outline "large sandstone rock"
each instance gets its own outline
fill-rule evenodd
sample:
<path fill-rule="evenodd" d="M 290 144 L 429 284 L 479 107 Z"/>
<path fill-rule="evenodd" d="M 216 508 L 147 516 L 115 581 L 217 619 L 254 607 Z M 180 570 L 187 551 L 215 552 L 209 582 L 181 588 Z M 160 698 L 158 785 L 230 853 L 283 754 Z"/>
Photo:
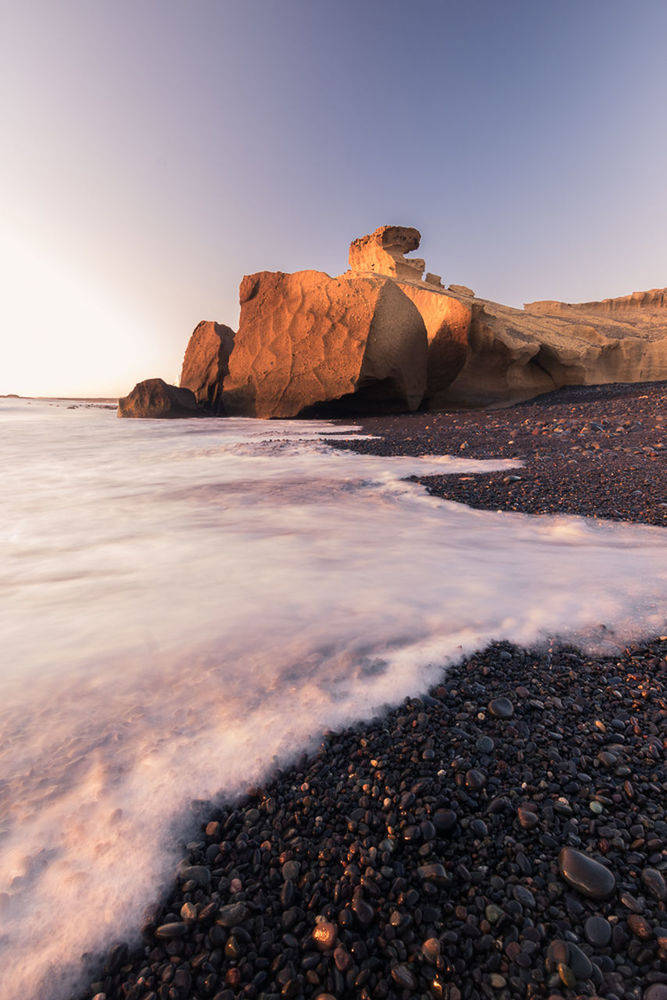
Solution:
<path fill-rule="evenodd" d="M 139 382 L 128 395 L 118 400 L 118 416 L 137 418 L 177 418 L 202 416 L 203 412 L 199 407 L 193 394 L 189 389 L 177 387 L 166 383 L 161 378 L 155 378 Z"/>
<path fill-rule="evenodd" d="M 229 373 L 223 383 L 222 404 L 226 414 L 263 417 L 293 417 L 321 403 L 336 401 L 351 410 L 376 409 L 414 410 L 420 405 L 426 386 L 427 335 L 419 311 L 392 280 L 374 275 L 333 278 L 319 271 L 305 271 L 294 273 L 264 272 L 244 277 L 240 290 L 241 312 L 239 328 L 229 360 Z"/>
<path fill-rule="evenodd" d="M 185 353 L 180 380 L 180 386 L 191 390 L 199 404 L 213 414 L 222 413 L 222 405 L 221 401 L 223 380 L 228 374 L 228 362 L 234 343 L 234 331 L 227 326 L 209 321 L 201 321 L 192 334 Z"/>
<path fill-rule="evenodd" d="M 348 274 L 379 273 L 392 277 L 400 289 L 417 307 L 425 324 L 428 345 L 427 360 L 427 385 L 424 402 L 428 407 L 437 408 L 446 389 L 462 370 L 467 358 L 468 335 L 471 319 L 471 307 L 448 293 L 443 286 L 439 275 L 427 273 L 425 282 L 421 280 L 425 265 L 422 259 L 406 259 L 404 254 L 418 248 L 421 239 L 419 231 L 411 227 L 383 226 L 373 233 L 355 240 L 350 244 Z"/>

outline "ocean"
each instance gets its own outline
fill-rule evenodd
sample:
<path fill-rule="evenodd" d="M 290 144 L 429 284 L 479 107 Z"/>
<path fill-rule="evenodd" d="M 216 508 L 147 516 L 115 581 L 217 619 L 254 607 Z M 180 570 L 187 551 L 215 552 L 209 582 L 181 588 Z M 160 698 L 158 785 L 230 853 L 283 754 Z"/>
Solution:
<path fill-rule="evenodd" d="M 136 937 L 144 906 L 157 898 L 194 835 L 192 801 L 231 798 L 318 741 L 324 731 L 362 720 L 427 689 L 452 662 L 498 639 L 532 646 L 556 636 L 611 653 L 627 642 L 666 631 L 667 537 L 663 529 L 582 519 L 478 511 L 430 496 L 409 476 L 513 469 L 510 461 L 483 462 L 445 456 L 415 458 L 366 456 L 329 447 L 327 437 L 353 435 L 356 429 L 322 422 L 229 420 L 155 421 L 117 420 L 115 408 L 72 402 L 2 399 L 0 403 L 0 877 L 0 997 L 63 1000 L 82 984 L 82 954 L 97 954 L 115 940 Z"/>

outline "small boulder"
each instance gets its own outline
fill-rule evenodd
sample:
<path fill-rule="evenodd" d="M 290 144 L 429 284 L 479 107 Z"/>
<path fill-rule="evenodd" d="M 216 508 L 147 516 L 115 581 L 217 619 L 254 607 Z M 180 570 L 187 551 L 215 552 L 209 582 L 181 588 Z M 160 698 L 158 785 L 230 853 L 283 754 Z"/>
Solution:
<path fill-rule="evenodd" d="M 203 412 L 198 405 L 194 395 L 189 389 L 178 387 L 165 383 L 160 377 L 139 382 L 128 395 L 118 400 L 118 416 L 134 418 L 177 418 L 202 416 Z"/>

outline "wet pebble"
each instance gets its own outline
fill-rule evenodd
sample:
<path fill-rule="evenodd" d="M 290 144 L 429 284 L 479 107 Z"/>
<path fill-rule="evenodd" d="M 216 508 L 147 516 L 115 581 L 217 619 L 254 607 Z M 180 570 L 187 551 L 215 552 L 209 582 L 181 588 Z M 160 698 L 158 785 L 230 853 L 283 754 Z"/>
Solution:
<path fill-rule="evenodd" d="M 456 825 L 457 821 L 457 816 L 456 812 L 450 809 L 439 809 L 434 812 L 432 819 L 434 825 L 437 833 L 442 834 L 446 834 L 452 831 Z"/>
<path fill-rule="evenodd" d="M 615 878 L 611 871 L 593 858 L 571 847 L 563 847 L 559 855 L 559 868 L 564 879 L 577 890 L 590 898 L 599 900 L 608 898 L 615 889 Z"/>
<path fill-rule="evenodd" d="M 508 720 L 512 718 L 514 714 L 514 708 L 512 702 L 506 697 L 499 697 L 501 698 L 492 699 L 488 705 L 488 709 L 491 715 L 502 720 Z"/>
<path fill-rule="evenodd" d="M 173 922 L 158 926 L 154 934 L 158 939 L 165 940 L 173 940 L 184 937 L 188 932 L 188 928 L 186 924 L 181 922 Z"/>
<path fill-rule="evenodd" d="M 661 901 L 667 900 L 667 886 L 664 878 L 660 871 L 654 868 L 647 867 L 642 870 L 641 879 L 644 885 L 655 898 Z"/>
<path fill-rule="evenodd" d="M 221 926 L 227 928 L 242 924 L 247 919 L 249 912 L 247 905 L 241 902 L 224 905 L 220 909 L 216 922 Z"/>
<path fill-rule="evenodd" d="M 587 940 L 595 947 L 606 947 L 611 940 L 612 934 L 612 927 L 606 919 L 600 916 L 594 915 L 587 919 L 585 925 L 585 932 Z"/>
<path fill-rule="evenodd" d="M 316 947 L 321 951 L 327 951 L 333 948 L 337 938 L 337 930 L 335 925 L 329 921 L 325 920 L 320 920 L 316 925 L 312 933 L 312 939 Z"/>
<path fill-rule="evenodd" d="M 417 985 L 417 980 L 407 965 L 402 964 L 394 967 L 391 971 L 392 978 L 401 989 L 410 990 L 415 990 Z"/>
<path fill-rule="evenodd" d="M 201 865 L 195 865 L 193 866 L 185 866 L 180 871 L 180 877 L 183 882 L 193 882 L 197 885 L 205 888 L 211 883 L 211 873 L 208 867 Z"/>

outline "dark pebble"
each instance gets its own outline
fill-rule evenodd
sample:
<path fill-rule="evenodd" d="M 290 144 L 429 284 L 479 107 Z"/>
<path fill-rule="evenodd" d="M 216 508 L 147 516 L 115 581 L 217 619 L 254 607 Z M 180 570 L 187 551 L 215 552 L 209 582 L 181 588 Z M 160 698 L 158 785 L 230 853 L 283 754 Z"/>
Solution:
<path fill-rule="evenodd" d="M 451 832 L 456 825 L 457 821 L 457 813 L 450 809 L 437 809 L 431 817 L 437 833 L 444 834 Z"/>
<path fill-rule="evenodd" d="M 508 720 L 512 718 L 514 714 L 514 708 L 512 703 L 507 697 L 500 697 L 490 701 L 488 705 L 488 709 L 492 716 L 502 720 Z"/>
<path fill-rule="evenodd" d="M 406 990 L 415 990 L 417 985 L 417 981 L 414 975 L 406 965 L 396 965 L 391 971 L 391 976 L 399 987 Z"/>
<path fill-rule="evenodd" d="M 661 983 L 653 983 L 643 992 L 643 1000 L 667 1000 L 667 984 Z"/>
<path fill-rule="evenodd" d="M 172 940 L 184 937 L 188 932 L 188 926 L 182 922 L 172 922 L 157 927 L 155 934 L 156 937 L 163 940 Z"/>
<path fill-rule="evenodd" d="M 615 889 L 615 878 L 611 871 L 591 857 L 571 847 L 563 847 L 559 855 L 559 867 L 562 875 L 567 882 L 581 893 L 593 899 L 599 900 L 608 898 Z"/>
<path fill-rule="evenodd" d="M 667 887 L 663 875 L 656 869 L 648 867 L 642 870 L 641 879 L 644 885 L 655 898 L 661 901 L 667 900 Z"/>
<path fill-rule="evenodd" d="M 465 777 L 465 783 L 467 788 L 472 791 L 480 791 L 486 784 L 486 775 L 478 769 L 473 768 L 467 771 Z"/>
<path fill-rule="evenodd" d="M 246 920 L 249 914 L 248 907 L 243 902 L 239 902 L 222 906 L 219 911 L 216 921 L 220 926 L 228 928 L 241 924 Z"/>
<path fill-rule="evenodd" d="M 612 934 L 612 929 L 610 924 L 605 918 L 596 915 L 588 918 L 585 924 L 585 933 L 588 941 L 595 947 L 606 947 L 611 940 Z"/>

